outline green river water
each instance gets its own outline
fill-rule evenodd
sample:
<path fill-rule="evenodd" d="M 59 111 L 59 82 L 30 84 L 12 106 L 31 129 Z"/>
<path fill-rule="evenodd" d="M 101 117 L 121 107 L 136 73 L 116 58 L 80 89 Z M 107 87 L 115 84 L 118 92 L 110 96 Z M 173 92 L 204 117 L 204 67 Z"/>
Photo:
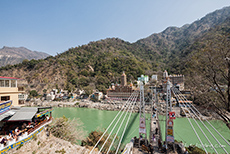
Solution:
<path fill-rule="evenodd" d="M 53 117 L 55 118 L 64 116 L 71 119 L 76 118 L 80 119 L 81 122 L 83 122 L 85 130 L 88 134 L 92 131 L 100 129 L 101 130 L 105 130 L 109 125 L 112 121 L 119 111 L 109 111 L 93 109 L 85 108 L 76 108 L 71 107 L 67 108 L 55 108 L 53 113 Z M 135 136 L 139 137 L 139 114 L 137 113 L 132 113 L 130 117 L 129 124 L 128 122 L 127 128 L 122 141 L 122 146 L 125 146 L 125 144 L 130 142 L 131 138 Z M 119 132 L 117 136 L 121 136 L 126 123 L 125 119 Z M 123 118 L 121 118 L 119 123 L 117 125 L 112 134 L 116 134 L 116 130 L 119 128 L 121 121 L 122 123 Z M 146 120 L 147 128 L 150 128 L 150 120 Z M 150 119 L 150 115 L 148 114 L 146 115 L 147 119 Z M 149 129 L 147 129 L 147 137 L 149 134 Z M 126 117 L 127 120 L 129 116 L 129 112 Z M 112 125 L 109 130 L 110 131 L 114 125 L 113 125 Z M 117 122 L 115 120 L 114 124 Z M 118 116 L 117 120 L 120 117 Z M 126 113 L 122 114 L 125 115 L 125 114 Z"/>
<path fill-rule="evenodd" d="M 187 118 L 177 118 L 174 120 L 174 126 L 173 128 L 174 132 L 174 136 L 177 141 L 181 141 L 186 144 L 185 145 L 185 146 L 189 146 L 190 144 L 198 146 L 199 148 L 203 148 L 200 142 L 192 128 Z M 209 122 L 214 128 L 218 130 L 218 131 L 224 138 L 230 142 L 230 131 L 227 127 L 222 121 L 218 120 L 210 120 Z M 196 123 L 193 119 L 189 119 L 200 137 L 201 140 L 206 148 L 207 152 L 215 153 L 215 152 L 208 141 L 199 128 Z M 196 120 L 210 141 L 216 149 L 218 153 L 225 153 L 218 143 L 212 136 L 199 120 Z M 225 148 L 228 153 L 230 153 L 230 147 L 216 132 L 206 121 L 202 121 L 214 135 L 221 144 Z M 160 126 L 161 124 L 162 137 L 164 141 L 165 139 L 165 116 L 159 116 Z"/>
<path fill-rule="evenodd" d="M 64 116 L 71 119 L 76 118 L 80 119 L 82 123 L 83 121 L 84 129 L 88 135 L 92 131 L 99 129 L 102 130 L 107 128 L 116 115 L 117 115 L 118 111 L 104 111 L 95 109 L 81 108 L 76 108 L 70 107 L 68 108 L 55 108 L 53 113 L 53 117 L 60 117 Z M 189 123 L 187 118 L 176 118 L 174 121 L 174 135 L 176 140 L 184 142 L 187 147 L 192 144 L 202 148 L 200 143 Z M 126 143 L 130 142 L 131 138 L 135 136 L 139 136 L 138 132 L 139 128 L 139 113 L 132 113 L 130 120 L 128 124 L 126 132 L 122 141 L 124 147 Z M 209 122 L 230 142 L 230 131 L 222 121 L 213 120 Z M 191 118 L 191 121 L 198 133 L 206 147 L 209 152 L 214 152 L 207 140 L 199 129 Z M 207 135 L 210 140 L 217 149 L 219 153 L 224 153 L 223 149 L 222 149 L 211 135 Z M 225 148 L 230 154 L 230 147 L 219 135 L 215 133 L 215 136 Z M 161 127 L 162 135 L 163 140 L 165 135 L 164 130 L 165 122 L 163 121 L 164 117 L 160 116 L 159 118 Z M 146 123 L 148 128 L 150 128 L 150 116 L 148 113 L 146 116 L 147 118 Z M 118 135 L 120 137 L 126 124 L 126 120 L 125 120 Z M 208 132 L 198 120 L 198 122 L 206 134 L 208 134 Z M 204 123 L 209 126 L 210 131 L 214 133 L 215 131 L 205 121 Z M 147 137 L 149 137 L 149 129 L 147 131 Z M 113 132 L 114 135 L 117 132 Z M 129 114 L 127 114 L 128 119 Z M 120 122 L 123 120 L 121 118 Z M 117 128 L 120 124 L 119 122 Z"/>

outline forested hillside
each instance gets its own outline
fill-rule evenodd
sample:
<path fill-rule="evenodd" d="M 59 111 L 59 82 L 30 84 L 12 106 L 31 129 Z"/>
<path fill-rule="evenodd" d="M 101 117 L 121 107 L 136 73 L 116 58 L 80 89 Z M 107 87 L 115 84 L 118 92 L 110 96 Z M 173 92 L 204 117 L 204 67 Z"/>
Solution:
<path fill-rule="evenodd" d="M 89 44 L 74 48 L 72 48 L 65 52 L 54 57 L 51 56 L 43 60 L 30 60 L 32 61 L 25 60 L 20 64 L 4 67 L 1 68 L 1 75 L 6 76 L 15 76 L 26 79 L 30 86 L 28 89 L 35 88 L 39 91 L 43 89 L 50 89 L 58 87 L 63 89 L 66 88 L 70 90 L 77 88 L 75 87 L 82 88 L 88 90 L 97 89 L 105 92 L 105 91 L 112 82 L 114 83 L 119 82 L 122 71 L 126 71 L 128 82 L 135 79 L 142 74 L 147 74 L 151 75 L 154 69 L 151 63 L 136 56 L 131 53 L 130 50 L 134 50 L 132 45 L 129 43 L 116 38 L 112 38 L 89 43 Z"/>
<path fill-rule="evenodd" d="M 170 74 L 175 73 L 187 73 L 186 76 L 190 76 L 189 72 L 184 70 L 192 65 L 186 63 L 193 53 L 198 53 L 203 47 L 203 45 L 196 45 L 203 42 L 204 42 L 208 39 L 217 42 L 220 40 L 205 36 L 218 32 L 218 35 L 226 36 L 218 31 L 220 30 L 215 27 L 227 27 L 224 25 L 229 25 L 227 19 L 230 15 L 230 7 L 227 7 L 209 14 L 191 24 L 187 24 L 180 28 L 176 27 L 170 27 L 160 33 L 149 36 L 134 43 L 130 43 L 117 38 L 110 38 L 101 40 L 77 47 L 71 48 L 65 52 L 64 52 L 53 57 L 51 56 L 45 59 L 39 60 L 25 60 L 19 64 L 3 67 L 1 69 L 0 76 L 10 76 L 24 78 L 28 83 L 27 90 L 35 89 L 41 92 L 44 88 L 48 90 L 55 88 L 69 89 L 82 88 L 89 92 L 93 89 L 97 89 L 104 92 L 109 86 L 111 82 L 115 83 L 120 81 L 120 76 L 123 71 L 126 71 L 128 82 L 134 81 L 139 76 L 142 74 L 152 75 L 154 73 L 167 69 Z"/>
<path fill-rule="evenodd" d="M 226 20 L 230 15 L 230 7 L 225 7 L 225 8 L 218 10 L 215 11 L 196 21 L 191 24 L 187 24 L 181 27 L 182 28 L 174 27 L 170 27 L 165 30 L 162 32 L 157 34 L 153 34 L 146 38 L 140 40 L 135 43 L 135 45 L 144 47 L 147 50 L 139 51 L 134 51 L 134 54 L 146 59 L 147 59 L 151 58 L 150 54 L 154 52 L 158 53 L 160 57 L 160 59 L 159 60 L 157 56 L 154 60 L 158 62 L 160 61 L 164 63 L 164 68 L 168 70 L 169 73 L 182 73 L 180 67 L 180 62 L 181 58 L 183 58 L 187 56 L 188 55 L 183 54 L 185 50 L 197 40 L 212 28 L 220 24 Z"/>

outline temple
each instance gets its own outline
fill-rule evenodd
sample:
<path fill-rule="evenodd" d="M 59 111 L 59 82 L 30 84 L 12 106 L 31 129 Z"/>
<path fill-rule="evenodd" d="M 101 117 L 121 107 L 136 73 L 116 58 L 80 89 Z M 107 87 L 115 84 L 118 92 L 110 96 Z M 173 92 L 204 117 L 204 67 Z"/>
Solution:
<path fill-rule="evenodd" d="M 112 99 L 115 98 L 119 98 L 125 100 L 127 100 L 131 95 L 134 91 L 135 90 L 136 90 L 132 83 L 128 85 L 127 84 L 127 78 L 125 72 L 123 72 L 123 74 L 121 76 L 121 84 L 112 84 L 112 86 L 107 89 L 107 96 Z"/>

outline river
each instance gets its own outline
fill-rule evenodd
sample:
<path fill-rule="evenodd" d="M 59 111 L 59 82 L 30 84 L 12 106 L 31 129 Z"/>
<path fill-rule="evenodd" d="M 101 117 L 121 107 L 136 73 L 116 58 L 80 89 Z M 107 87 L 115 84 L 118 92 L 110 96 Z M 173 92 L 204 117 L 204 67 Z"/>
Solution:
<path fill-rule="evenodd" d="M 71 119 L 76 118 L 80 119 L 84 126 L 85 130 L 88 135 L 91 131 L 98 130 L 102 130 L 107 128 L 118 112 L 119 111 L 110 111 L 93 109 L 85 108 L 78 108 L 71 107 L 67 108 L 55 108 L 54 110 L 53 117 L 60 117 L 64 116 Z M 186 146 L 192 144 L 202 148 L 200 143 L 196 136 L 187 119 L 188 118 L 176 118 L 174 121 L 174 135 L 176 140 L 184 142 Z M 131 138 L 135 136 L 139 136 L 138 132 L 139 124 L 139 113 L 132 113 L 124 138 L 122 142 L 124 147 L 126 143 L 130 142 Z M 216 120 L 211 120 L 210 122 L 226 139 L 230 141 L 230 131 L 222 121 Z M 200 135 L 201 139 L 207 147 L 208 152 L 214 152 L 210 145 L 202 134 L 202 132 L 198 131 L 199 136 Z M 221 147 L 219 147 L 217 142 L 209 134 L 208 137 L 219 152 L 222 153 L 224 152 Z M 215 133 L 215 136 L 226 149 L 230 154 L 230 146 L 228 145 Z M 161 126 L 162 134 L 164 140 L 164 130 L 165 124 L 161 115 L 159 118 Z M 147 118 L 146 123 L 148 128 L 150 128 L 150 116 L 148 113 L 146 116 Z M 122 134 L 126 121 L 125 120 L 120 130 L 119 137 Z M 195 121 L 191 120 L 196 130 L 200 129 L 195 125 Z M 212 133 L 214 130 L 210 127 L 208 127 Z M 149 129 L 147 131 L 147 138 L 149 134 Z M 114 135 L 117 132 L 113 132 Z M 208 124 L 205 122 L 206 126 Z M 204 131 L 207 133 L 207 130 Z M 204 130 L 203 126 L 201 126 Z M 128 117 L 129 113 L 127 116 Z"/>
<path fill-rule="evenodd" d="M 177 141 L 182 141 L 187 146 L 191 145 L 195 145 L 199 147 L 199 148 L 203 148 L 199 140 L 193 130 L 187 118 L 175 118 L 177 119 L 173 120 L 174 124 L 174 136 Z M 199 124 L 202 129 L 206 135 L 217 151 L 219 153 L 225 153 L 218 143 L 212 136 L 199 120 L 194 121 L 193 119 L 190 119 L 191 122 L 198 134 L 205 147 L 208 152 L 215 153 L 215 152 L 208 141 L 199 128 L 196 124 L 196 122 Z M 224 138 L 230 142 L 230 131 L 226 125 L 222 121 L 218 120 L 210 120 L 209 122 Z M 203 122 L 214 135 L 224 148 L 230 153 L 230 147 L 215 131 L 208 123 L 208 122 L 205 121 Z M 165 116 L 159 116 L 160 126 L 161 124 L 162 136 L 162 137 L 165 141 Z"/>
<path fill-rule="evenodd" d="M 109 125 L 117 114 L 119 112 L 117 111 L 112 111 L 100 110 L 88 108 L 80 108 L 69 107 L 65 108 L 55 108 L 53 113 L 53 117 L 55 118 L 64 116 L 71 119 L 76 118 L 80 119 L 81 123 L 82 121 L 86 132 L 87 132 L 88 135 L 91 131 L 98 130 L 105 130 Z M 139 132 L 138 134 L 139 128 L 139 114 L 137 113 L 132 113 L 125 133 L 124 135 L 124 139 L 122 140 L 123 146 L 127 143 L 129 143 L 132 137 L 136 136 L 139 137 Z M 148 114 L 146 115 L 147 119 L 146 121 L 147 127 L 148 128 L 150 128 L 150 115 Z M 121 136 L 122 133 L 126 123 L 126 119 L 124 121 L 118 135 Z M 149 129 L 147 129 L 147 138 L 149 134 Z M 115 134 L 117 129 L 115 129 L 113 133 L 111 134 Z M 128 119 L 129 114 L 126 115 L 127 119 Z M 124 119 L 122 118 L 121 117 L 120 122 Z M 118 123 L 118 127 L 115 127 L 118 128 L 120 123 Z M 110 126 L 113 127 L 113 126 L 114 125 Z"/>

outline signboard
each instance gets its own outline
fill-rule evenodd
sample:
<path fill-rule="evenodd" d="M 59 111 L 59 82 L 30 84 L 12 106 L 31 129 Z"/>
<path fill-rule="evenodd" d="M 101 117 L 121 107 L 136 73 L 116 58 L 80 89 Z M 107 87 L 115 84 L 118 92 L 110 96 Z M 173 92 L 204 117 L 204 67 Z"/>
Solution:
<path fill-rule="evenodd" d="M 173 136 L 173 129 L 169 129 L 168 127 L 167 132 L 167 133 L 169 136 Z"/>
<path fill-rule="evenodd" d="M 171 119 L 169 119 L 167 124 L 169 124 L 167 125 L 173 127 L 173 120 Z"/>
<path fill-rule="evenodd" d="M 145 118 L 140 118 L 140 128 L 145 128 Z"/>
<path fill-rule="evenodd" d="M 11 100 L 4 102 L 0 104 L 0 114 L 4 113 L 9 110 L 10 110 L 10 108 L 12 104 L 12 100 Z"/>
<path fill-rule="evenodd" d="M 167 141 L 170 142 L 174 142 L 174 136 L 167 136 Z"/>
<path fill-rule="evenodd" d="M 169 119 L 175 119 L 175 112 L 169 112 Z"/>
<path fill-rule="evenodd" d="M 144 128 L 139 128 L 139 133 L 147 134 L 146 133 L 146 129 Z"/>
<path fill-rule="evenodd" d="M 139 133 L 143 133 L 146 134 L 146 127 L 145 122 L 145 118 L 140 118 L 140 122 Z"/>

